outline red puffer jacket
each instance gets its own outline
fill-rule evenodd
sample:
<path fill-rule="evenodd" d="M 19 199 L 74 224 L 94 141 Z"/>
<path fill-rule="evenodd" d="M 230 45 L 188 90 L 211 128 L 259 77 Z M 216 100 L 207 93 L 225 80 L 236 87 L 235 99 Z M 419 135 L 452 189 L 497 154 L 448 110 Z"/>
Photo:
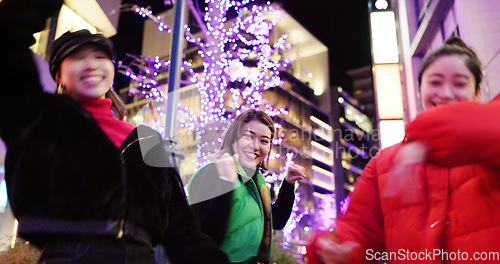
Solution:
<path fill-rule="evenodd" d="M 419 184 L 415 201 L 405 203 L 403 193 L 390 197 L 383 196 L 393 158 L 401 144 L 390 147 L 379 152 L 369 163 L 364 170 L 363 176 L 358 179 L 347 213 L 337 223 L 332 234 L 323 233 L 322 236 L 331 236 L 339 242 L 354 241 L 361 245 L 351 252 L 349 263 L 373 263 L 382 260 L 394 263 L 500 263 L 500 181 L 500 97 L 487 104 L 469 103 L 459 103 L 426 111 L 408 125 L 406 135 L 408 141 L 421 141 L 430 147 L 427 163 L 419 165 L 415 168 L 416 179 Z M 309 247 L 311 263 L 317 261 L 315 240 Z"/>

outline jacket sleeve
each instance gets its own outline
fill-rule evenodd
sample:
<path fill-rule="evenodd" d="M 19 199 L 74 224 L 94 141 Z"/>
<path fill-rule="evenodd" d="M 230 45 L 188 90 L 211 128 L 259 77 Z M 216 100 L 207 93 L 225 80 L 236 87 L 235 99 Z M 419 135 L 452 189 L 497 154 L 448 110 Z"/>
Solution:
<path fill-rule="evenodd" d="M 215 165 L 211 164 L 202 168 L 195 175 L 189 185 L 188 190 L 191 206 L 197 219 L 200 223 L 202 232 L 208 235 L 219 247 L 222 243 L 226 233 L 230 216 L 233 194 L 234 184 L 220 179 Z"/>
<path fill-rule="evenodd" d="M 378 184 L 378 173 L 376 167 L 376 156 L 368 163 L 363 172 L 363 175 L 357 179 L 355 189 L 351 194 L 351 198 L 348 209 L 345 215 L 339 216 L 338 220 L 333 228 L 333 232 L 322 232 L 317 235 L 324 236 L 335 241 L 337 243 L 343 243 L 349 241 L 359 244 L 359 246 L 353 249 L 349 255 L 348 263 L 358 264 L 359 263 L 367 263 L 366 257 L 366 253 L 368 249 L 378 252 L 382 252 L 384 243 L 383 220 L 380 203 Z M 312 263 L 319 263 L 317 259 L 316 239 L 314 239 L 308 249 L 308 254 L 313 261 Z"/>
<path fill-rule="evenodd" d="M 284 180 L 283 179 L 278 196 L 276 200 L 272 206 L 273 228 L 279 230 L 284 228 L 291 214 L 295 198 L 294 189 L 294 184 L 291 184 Z"/>
<path fill-rule="evenodd" d="M 172 190 L 172 195 L 169 206 L 169 220 L 166 237 L 164 244 L 169 260 L 175 264 L 194 263 L 192 264 L 213 263 L 229 263 L 226 254 L 216 247 L 209 237 L 202 233 L 199 225 L 196 221 L 192 211 L 189 206 L 179 177 L 175 168 L 169 168 L 169 173 L 174 173 L 179 179 L 174 182 Z"/>
<path fill-rule="evenodd" d="M 406 141 L 419 141 L 425 143 L 429 149 L 427 161 L 436 165 L 448 167 L 477 163 L 481 163 L 496 167 L 500 167 L 500 96 L 488 103 L 484 104 L 469 102 L 463 102 L 431 109 L 420 114 L 407 126 L 406 135 Z"/>
<path fill-rule="evenodd" d="M 47 19 L 58 11 L 62 4 L 63 0 L 51 0 L 43 1 L 29 0 L 25 1 L 9 0 L 4 0 L 0 2 L 0 32 L 2 32 L 2 37 L 0 40 L 0 58 L 2 58 L 0 65 L 0 80 L 2 80 L 0 87 L 0 136 L 6 140 L 11 133 L 16 133 L 16 127 L 29 123 L 34 116 L 33 112 L 37 109 L 31 106 L 39 101 L 37 98 L 41 95 L 43 90 L 39 80 L 38 71 L 33 56 L 33 52 L 28 48 L 35 43 L 33 34 L 44 29 Z M 14 110 L 16 114 L 11 113 Z"/>
<path fill-rule="evenodd" d="M 0 53 L 2 60 L 0 67 L 0 77 L 2 81 L 0 88 L 3 95 L 22 94 L 36 91 L 41 93 L 42 89 L 39 82 L 37 69 L 33 57 L 33 55 L 29 47 L 36 43 L 33 34 L 42 30 L 45 28 L 46 20 L 57 12 L 60 8 L 62 4 L 63 0 L 49 0 L 45 1 L 29 0 L 25 1 L 9 0 L 4 0 L 0 2 L 0 30 L 3 36 L 0 41 Z M 21 87 L 16 89 L 15 87 Z"/>
<path fill-rule="evenodd" d="M 41 31 L 45 28 L 46 20 L 57 12 L 61 7 L 63 0 L 49 0 L 45 1 L 29 0 L 24 1 L 8 0 L 4 0 L 0 2 L 0 28 L 4 37 L 3 37 L 0 42 L 3 48 L 7 46 L 17 51 L 21 50 L 26 51 L 31 45 L 35 44 L 34 33 Z M 8 54 L 14 50 L 1 50 L 7 54 Z M 19 66 L 23 68 L 24 64 Z M 12 67 L 16 65 L 8 65 Z"/>

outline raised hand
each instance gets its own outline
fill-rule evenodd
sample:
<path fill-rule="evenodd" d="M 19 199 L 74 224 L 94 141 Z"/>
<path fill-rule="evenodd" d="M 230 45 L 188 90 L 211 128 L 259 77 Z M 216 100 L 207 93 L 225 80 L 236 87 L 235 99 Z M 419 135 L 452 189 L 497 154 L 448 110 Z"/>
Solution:
<path fill-rule="evenodd" d="M 287 175 L 285 176 L 285 180 L 290 183 L 293 184 L 298 180 L 301 180 L 305 178 L 306 177 L 305 173 L 305 169 L 304 167 L 297 164 L 293 164 L 289 167 Z"/>
<path fill-rule="evenodd" d="M 239 157 L 238 153 L 231 156 L 227 153 L 224 153 L 220 158 L 215 161 L 215 164 L 220 178 L 226 181 L 233 182 L 237 181 L 237 175 L 238 169 L 236 164 L 237 164 Z"/>
<path fill-rule="evenodd" d="M 331 237 L 326 237 L 322 236 L 324 237 L 319 237 L 316 243 L 317 252 L 317 256 L 320 261 L 325 264 L 334 264 L 345 263 L 349 261 L 350 259 L 349 255 L 354 248 L 359 247 L 358 243 L 351 241 L 347 241 L 343 243 L 338 243 L 331 239 Z"/>

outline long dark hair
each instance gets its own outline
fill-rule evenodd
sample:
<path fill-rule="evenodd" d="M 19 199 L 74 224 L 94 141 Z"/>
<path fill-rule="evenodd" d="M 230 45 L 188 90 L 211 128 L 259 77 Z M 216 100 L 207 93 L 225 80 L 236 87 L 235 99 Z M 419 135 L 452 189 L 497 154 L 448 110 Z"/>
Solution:
<path fill-rule="evenodd" d="M 126 115 L 126 108 L 125 104 L 117 93 L 115 92 L 113 87 L 111 87 L 107 93 L 106 92 L 105 97 L 109 98 L 112 100 L 112 104 L 111 108 L 114 117 L 120 120 L 124 120 L 124 119 Z"/>
<path fill-rule="evenodd" d="M 223 154 L 228 151 L 232 155 L 234 155 L 233 147 L 234 143 L 240 139 L 243 135 L 242 131 L 242 127 L 253 120 L 257 120 L 263 123 L 269 128 L 271 132 L 271 139 L 270 137 L 271 145 L 275 135 L 274 123 L 272 119 L 269 115 L 262 111 L 254 110 L 253 109 L 245 111 L 236 117 L 228 129 L 222 141 L 221 150 L 215 155 L 220 157 Z M 257 166 L 267 170 L 267 166 L 262 163 Z"/>
<path fill-rule="evenodd" d="M 451 36 L 445 41 L 444 45 L 430 53 L 423 61 L 418 77 L 418 82 L 419 88 L 421 83 L 423 72 L 437 59 L 442 56 L 447 55 L 459 55 L 464 57 L 467 67 L 475 77 L 475 91 L 476 97 L 479 93 L 481 88 L 480 85 L 483 76 L 482 71 L 482 64 L 474 50 L 467 46 L 461 38 L 457 36 Z"/>

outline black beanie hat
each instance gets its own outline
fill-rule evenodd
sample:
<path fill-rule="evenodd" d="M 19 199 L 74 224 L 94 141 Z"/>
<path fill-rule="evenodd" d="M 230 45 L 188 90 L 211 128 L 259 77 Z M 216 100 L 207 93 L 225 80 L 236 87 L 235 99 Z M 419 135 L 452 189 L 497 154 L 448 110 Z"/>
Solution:
<path fill-rule="evenodd" d="M 63 60 L 67 57 L 76 49 L 84 44 L 92 43 L 96 44 L 102 48 L 109 56 L 111 60 L 115 60 L 112 42 L 101 34 L 94 34 L 90 33 L 87 29 L 84 29 L 73 32 L 67 32 L 62 35 L 52 43 L 51 49 L 50 64 L 50 72 L 55 81 L 56 72 L 57 73 Z"/>

